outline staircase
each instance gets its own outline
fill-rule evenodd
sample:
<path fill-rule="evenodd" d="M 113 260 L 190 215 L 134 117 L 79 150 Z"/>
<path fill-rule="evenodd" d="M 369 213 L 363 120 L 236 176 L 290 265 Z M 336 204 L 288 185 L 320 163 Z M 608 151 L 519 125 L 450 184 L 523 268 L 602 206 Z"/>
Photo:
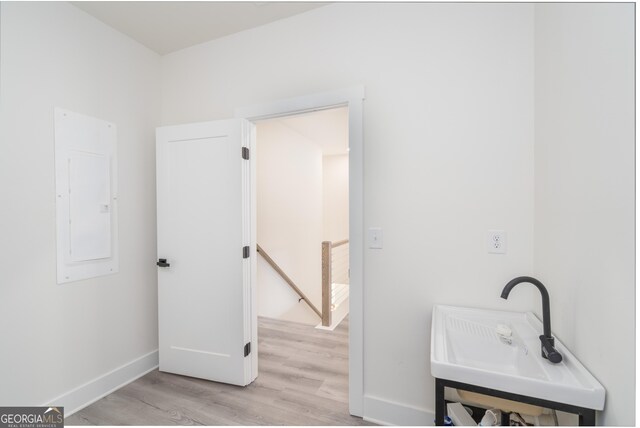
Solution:
<path fill-rule="evenodd" d="M 349 241 L 347 239 L 333 242 L 327 241 L 322 242 L 322 306 L 320 311 L 307 296 L 261 246 L 257 244 L 257 251 L 299 297 L 298 301 L 304 301 L 320 319 L 324 327 L 332 327 L 333 314 L 339 314 L 336 321 L 340 321 L 348 312 L 349 282 Z"/>

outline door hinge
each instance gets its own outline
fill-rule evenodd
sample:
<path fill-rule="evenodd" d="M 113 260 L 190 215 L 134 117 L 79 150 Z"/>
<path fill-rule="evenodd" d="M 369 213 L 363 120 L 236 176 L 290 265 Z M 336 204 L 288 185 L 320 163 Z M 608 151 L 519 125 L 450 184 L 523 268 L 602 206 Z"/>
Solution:
<path fill-rule="evenodd" d="M 247 357 L 251 352 L 251 344 L 249 341 L 244 347 L 244 357 Z"/>
<path fill-rule="evenodd" d="M 246 160 L 250 159 L 249 158 L 249 148 L 245 147 L 242 147 L 242 158 Z"/>
<path fill-rule="evenodd" d="M 245 246 L 244 248 L 243 246 L 243 258 L 245 258 L 245 259 L 250 257 L 250 248 L 249 246 Z"/>

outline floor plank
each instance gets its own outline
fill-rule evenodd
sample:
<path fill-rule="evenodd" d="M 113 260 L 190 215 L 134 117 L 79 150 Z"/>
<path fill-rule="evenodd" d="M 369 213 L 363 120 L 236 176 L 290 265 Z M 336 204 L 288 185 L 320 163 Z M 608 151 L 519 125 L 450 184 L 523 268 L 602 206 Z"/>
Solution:
<path fill-rule="evenodd" d="M 240 387 L 160 372 L 155 370 L 71 416 L 65 419 L 65 425 L 307 425 L 372 425 L 359 418 L 350 416 L 348 412 L 348 317 L 333 331 L 320 330 L 307 325 L 259 317 L 258 329 L 259 376 L 250 386 Z"/>

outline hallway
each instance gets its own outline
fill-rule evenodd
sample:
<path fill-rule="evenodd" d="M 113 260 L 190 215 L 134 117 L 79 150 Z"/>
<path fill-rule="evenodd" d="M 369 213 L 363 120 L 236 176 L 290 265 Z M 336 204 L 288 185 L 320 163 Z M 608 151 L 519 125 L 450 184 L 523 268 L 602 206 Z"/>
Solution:
<path fill-rule="evenodd" d="M 66 425 L 371 425 L 359 418 L 350 416 L 348 412 L 348 317 L 333 332 L 316 329 L 311 326 L 259 317 L 259 376 L 253 383 L 245 388 L 160 372 L 155 370 L 64 420 Z"/>

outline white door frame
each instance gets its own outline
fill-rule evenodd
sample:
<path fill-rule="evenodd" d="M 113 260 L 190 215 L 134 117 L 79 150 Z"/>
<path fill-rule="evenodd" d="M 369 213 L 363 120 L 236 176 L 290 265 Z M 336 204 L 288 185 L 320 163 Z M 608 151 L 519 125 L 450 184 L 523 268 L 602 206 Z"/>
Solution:
<path fill-rule="evenodd" d="M 279 100 L 252 106 L 237 108 L 234 117 L 243 118 L 253 122 L 259 120 L 348 105 L 349 125 L 349 247 L 350 271 L 349 322 L 349 410 L 352 415 L 363 417 L 364 377 L 363 334 L 364 326 L 363 305 L 364 267 L 364 212 L 363 137 L 363 104 L 365 93 L 363 85 L 345 89 Z"/>

